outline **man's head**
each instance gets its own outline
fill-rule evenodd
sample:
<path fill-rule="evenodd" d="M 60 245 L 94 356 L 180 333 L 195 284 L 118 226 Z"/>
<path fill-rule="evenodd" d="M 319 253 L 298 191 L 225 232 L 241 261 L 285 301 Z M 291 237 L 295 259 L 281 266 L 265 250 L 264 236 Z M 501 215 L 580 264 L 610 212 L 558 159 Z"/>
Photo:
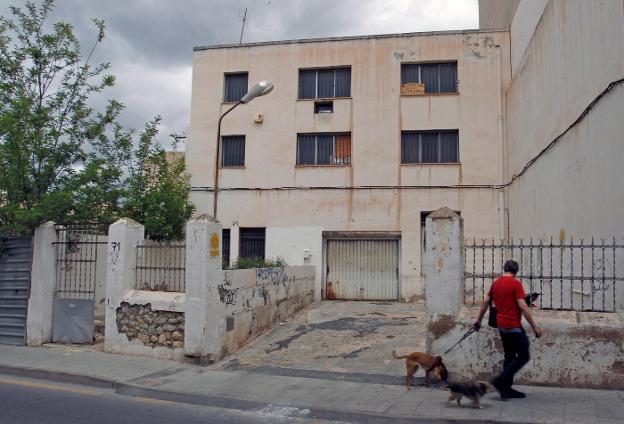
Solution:
<path fill-rule="evenodd" d="M 512 274 L 514 276 L 516 275 L 519 269 L 519 266 L 517 262 L 513 260 L 507 260 L 504 265 L 504 272 Z"/>

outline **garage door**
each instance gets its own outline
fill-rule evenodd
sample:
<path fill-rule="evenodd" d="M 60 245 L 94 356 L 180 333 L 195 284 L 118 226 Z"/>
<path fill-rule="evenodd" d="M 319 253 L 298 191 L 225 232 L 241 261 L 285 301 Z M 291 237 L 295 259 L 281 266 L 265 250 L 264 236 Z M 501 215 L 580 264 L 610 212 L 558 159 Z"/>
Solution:
<path fill-rule="evenodd" d="M 394 239 L 373 240 L 354 239 L 350 240 L 328 240 L 326 254 L 325 299 L 359 300 L 399 300 L 399 279 L 398 240 Z"/>

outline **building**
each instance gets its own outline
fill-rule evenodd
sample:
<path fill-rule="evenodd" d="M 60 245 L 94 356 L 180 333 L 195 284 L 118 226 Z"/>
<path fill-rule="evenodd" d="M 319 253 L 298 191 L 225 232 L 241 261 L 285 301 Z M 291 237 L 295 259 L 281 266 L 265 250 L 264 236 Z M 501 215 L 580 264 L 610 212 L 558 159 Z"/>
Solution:
<path fill-rule="evenodd" d="M 611 181 L 623 175 L 614 162 L 622 157 L 622 143 L 616 143 L 615 135 L 622 132 L 622 119 L 612 117 L 623 109 L 621 91 L 599 107 L 608 110 L 591 118 L 596 124 L 566 135 L 577 140 L 559 145 L 544 154 L 521 176 L 512 178 L 585 108 L 608 83 L 622 76 L 622 2 L 548 1 L 480 2 L 481 30 L 474 30 L 298 40 L 194 48 L 192 112 L 186 158 L 192 186 L 192 199 L 200 213 L 213 213 L 215 150 L 219 117 L 257 81 L 268 79 L 276 85 L 274 91 L 232 111 L 222 122 L 217 218 L 224 226 L 223 251 L 231 264 L 240 256 L 284 257 L 291 264 L 310 263 L 317 266 L 317 291 L 323 298 L 401 300 L 407 301 L 423 298 L 424 219 L 428 213 L 446 205 L 462 214 L 466 238 L 498 239 L 510 236 L 597 235 L 612 233 L 618 208 L 622 211 L 622 190 L 614 192 Z M 599 212 L 601 221 L 587 225 L 596 205 L 602 201 L 610 210 Z M 586 145 L 589 136 L 596 148 Z"/>

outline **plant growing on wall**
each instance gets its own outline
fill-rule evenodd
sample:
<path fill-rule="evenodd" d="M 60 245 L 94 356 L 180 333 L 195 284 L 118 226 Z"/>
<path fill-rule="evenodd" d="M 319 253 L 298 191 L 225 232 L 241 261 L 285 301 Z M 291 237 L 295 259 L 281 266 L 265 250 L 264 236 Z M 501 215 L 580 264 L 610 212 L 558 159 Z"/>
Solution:
<path fill-rule="evenodd" d="M 243 258 L 239 257 L 236 261 L 233 268 L 236 269 L 264 268 L 280 267 L 284 267 L 289 266 L 284 258 L 279 257 L 275 259 L 250 258 Z"/>

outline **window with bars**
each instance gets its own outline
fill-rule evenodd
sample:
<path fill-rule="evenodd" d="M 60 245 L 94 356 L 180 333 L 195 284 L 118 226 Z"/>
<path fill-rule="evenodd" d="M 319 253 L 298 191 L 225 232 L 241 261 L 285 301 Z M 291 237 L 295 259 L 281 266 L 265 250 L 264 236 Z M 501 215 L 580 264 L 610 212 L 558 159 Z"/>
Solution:
<path fill-rule="evenodd" d="M 239 167 L 244 166 L 245 158 L 245 135 L 232 135 L 230 136 L 221 136 L 221 167 Z"/>
<path fill-rule="evenodd" d="M 350 133 L 311 133 L 309 134 L 298 134 L 297 139 L 297 165 L 351 165 L 351 137 Z"/>
<path fill-rule="evenodd" d="M 315 99 L 347 97 L 351 96 L 351 67 L 341 67 L 339 68 L 305 69 L 299 69 L 299 86 L 298 99 Z"/>
<path fill-rule="evenodd" d="M 252 259 L 256 258 L 265 259 L 265 240 L 266 228 L 240 228 L 240 242 L 239 257 L 248 259 Z"/>
<path fill-rule="evenodd" d="M 230 235 L 231 229 L 222 229 L 222 268 L 225 269 L 229 268 L 230 254 Z"/>
<path fill-rule="evenodd" d="M 233 73 L 225 74 L 224 87 L 224 102 L 236 102 L 240 100 L 247 92 L 248 88 L 248 72 L 243 72 L 241 73 Z"/>
<path fill-rule="evenodd" d="M 405 164 L 414 163 L 459 163 L 459 143 L 458 130 L 435 130 L 433 131 L 403 131 L 401 139 L 401 163 Z"/>
<path fill-rule="evenodd" d="M 457 62 L 446 62 L 442 63 L 403 64 L 401 65 L 401 84 L 412 83 L 422 83 L 425 87 L 425 93 L 454 93 L 458 91 L 457 82 Z"/>

